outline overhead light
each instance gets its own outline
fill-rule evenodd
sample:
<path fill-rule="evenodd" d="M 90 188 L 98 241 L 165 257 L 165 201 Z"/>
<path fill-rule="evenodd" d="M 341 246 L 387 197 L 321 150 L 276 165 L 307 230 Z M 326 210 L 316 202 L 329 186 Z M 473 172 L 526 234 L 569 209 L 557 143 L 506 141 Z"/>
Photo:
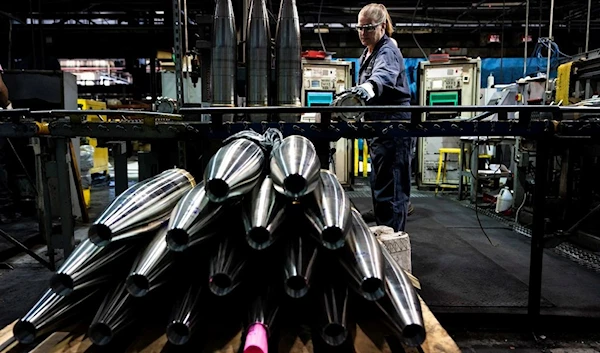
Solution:
<path fill-rule="evenodd" d="M 396 28 L 395 32 L 401 34 L 413 34 L 411 33 L 418 34 L 428 34 L 433 32 L 433 29 L 431 28 Z"/>
<path fill-rule="evenodd" d="M 509 7 L 520 6 L 524 4 L 523 0 L 520 2 L 504 2 L 484 3 L 482 4 L 478 3 L 474 3 L 473 2 L 472 7 L 481 8 L 488 8 L 493 7 L 498 8 Z"/>

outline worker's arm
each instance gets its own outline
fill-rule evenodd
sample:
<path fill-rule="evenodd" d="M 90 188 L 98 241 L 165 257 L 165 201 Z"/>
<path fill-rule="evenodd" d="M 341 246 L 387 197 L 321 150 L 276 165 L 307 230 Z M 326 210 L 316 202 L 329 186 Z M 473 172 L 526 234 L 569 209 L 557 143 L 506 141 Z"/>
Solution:
<path fill-rule="evenodd" d="M 367 80 L 368 83 L 371 83 L 374 89 L 375 96 L 380 97 L 386 89 L 397 89 L 398 79 L 401 72 L 401 65 L 400 61 L 401 57 L 396 53 L 394 53 L 391 47 L 390 47 L 380 49 L 382 50 L 375 59 L 376 60 L 373 67 L 372 74 Z"/>

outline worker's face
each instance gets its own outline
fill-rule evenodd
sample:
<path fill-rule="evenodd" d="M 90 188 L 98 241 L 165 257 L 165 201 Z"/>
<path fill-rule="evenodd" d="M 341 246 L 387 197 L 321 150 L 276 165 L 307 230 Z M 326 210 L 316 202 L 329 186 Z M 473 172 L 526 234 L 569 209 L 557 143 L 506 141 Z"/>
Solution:
<path fill-rule="evenodd" d="M 362 14 L 359 14 L 358 19 L 357 31 L 358 31 L 360 41 L 364 46 L 373 48 L 379 40 L 383 37 L 385 30 L 385 20 L 383 23 L 379 23 L 368 17 Z"/>

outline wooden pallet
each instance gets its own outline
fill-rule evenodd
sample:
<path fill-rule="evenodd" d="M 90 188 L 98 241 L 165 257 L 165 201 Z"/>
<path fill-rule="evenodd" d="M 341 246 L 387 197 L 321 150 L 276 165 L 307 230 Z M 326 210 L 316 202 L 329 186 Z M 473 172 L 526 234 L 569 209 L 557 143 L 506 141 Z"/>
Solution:
<path fill-rule="evenodd" d="M 35 347 L 24 347 L 15 342 L 12 333 L 13 323 L 0 330 L 0 353 L 20 353 L 24 352 L 39 353 L 78 353 L 103 352 L 107 351 L 94 346 L 87 337 L 84 331 L 75 329 L 55 332 L 51 334 Z M 424 352 L 429 353 L 459 353 L 460 349 L 437 320 L 425 303 L 421 300 L 427 338 L 420 348 L 403 347 L 405 352 L 410 353 Z M 353 344 L 355 353 L 391 353 L 392 349 L 376 325 L 356 324 Z M 182 352 L 182 348 L 170 346 L 167 341 L 166 335 L 159 331 L 144 330 L 144 336 L 136 339 L 126 348 L 124 352 L 151 353 Z M 313 353 L 313 342 L 309 331 L 305 332 L 298 330 L 287 330 L 281 334 L 277 351 L 281 353 Z M 205 344 L 200 352 L 223 353 L 234 353 L 239 352 L 243 337 L 241 330 L 230 332 L 216 332 L 210 333 L 209 337 L 215 337 L 209 344 Z"/>

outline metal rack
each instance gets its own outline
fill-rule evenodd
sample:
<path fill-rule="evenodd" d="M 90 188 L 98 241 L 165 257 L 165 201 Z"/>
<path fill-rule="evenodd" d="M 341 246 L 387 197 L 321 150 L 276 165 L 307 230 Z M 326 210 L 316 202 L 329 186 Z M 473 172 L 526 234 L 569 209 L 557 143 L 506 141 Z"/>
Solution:
<path fill-rule="evenodd" d="M 534 195 L 545 195 L 549 147 L 554 138 L 600 138 L 600 122 L 594 118 L 585 120 L 562 120 L 564 113 L 586 113 L 592 116 L 600 116 L 600 108 L 578 108 L 551 106 L 374 106 L 370 107 L 268 107 L 246 108 L 183 108 L 178 115 L 131 111 L 67 111 L 63 110 L 41 111 L 18 110 L 0 111 L 0 137 L 36 137 L 53 139 L 55 143 L 55 154 L 59 173 L 68 173 L 64 150 L 69 137 L 86 136 L 114 141 L 143 140 L 162 140 L 167 139 L 201 141 L 208 139 L 222 139 L 240 131 L 252 129 L 260 133 L 268 128 L 280 128 L 283 135 L 300 134 L 312 139 L 321 156 L 327 156 L 327 142 L 343 138 L 369 138 L 377 136 L 508 136 L 525 136 L 537 141 L 537 158 Z M 534 325 L 539 322 L 545 221 L 543 212 L 546 202 L 544 197 L 535 197 L 530 259 L 528 315 Z M 352 111 L 387 112 L 407 111 L 413 113 L 410 121 L 375 121 L 359 122 L 336 120 L 335 113 Z M 465 111 L 497 113 L 500 120 L 483 122 L 453 119 L 421 122 L 421 112 Z M 62 240 L 66 253 L 73 248 L 73 225 L 71 215 L 71 199 L 61 198 Z M 290 123 L 278 122 L 277 114 L 298 114 L 307 112 L 319 113 L 321 118 L 319 123 Z M 236 122 L 222 122 L 223 114 L 232 114 L 240 119 L 255 113 L 263 113 L 271 117 L 271 122 L 252 123 L 244 121 Z M 86 122 L 82 117 L 91 114 L 116 115 L 122 118 L 108 122 Z M 60 195 L 70 195 L 68 178 L 60 178 Z M 519 120 L 507 120 L 508 112 L 519 112 Z M 211 115 L 211 122 L 202 122 L 200 117 Z M 532 119 L 533 115 L 546 117 Z M 177 118 L 184 118 L 179 121 L 172 121 Z M 329 157 L 325 157 L 325 166 Z"/>

